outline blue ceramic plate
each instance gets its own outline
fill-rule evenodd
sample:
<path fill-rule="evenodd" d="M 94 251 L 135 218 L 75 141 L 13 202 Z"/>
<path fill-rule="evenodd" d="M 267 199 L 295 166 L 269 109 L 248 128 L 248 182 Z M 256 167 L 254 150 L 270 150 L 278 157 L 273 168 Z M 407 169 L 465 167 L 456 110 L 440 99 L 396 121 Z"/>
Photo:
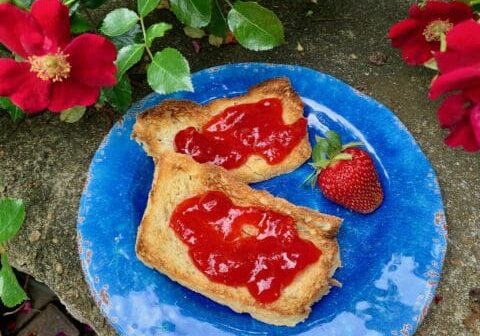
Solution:
<path fill-rule="evenodd" d="M 411 335 L 425 315 L 439 280 L 446 247 L 445 219 L 439 187 L 433 169 L 413 138 L 392 112 L 377 102 L 331 76 L 304 67 L 253 63 L 227 65 L 204 70 L 193 74 L 194 93 L 179 93 L 167 96 L 152 94 L 137 103 L 123 119 L 115 125 L 94 156 L 80 205 L 78 228 L 80 256 L 87 281 L 96 300 L 120 335 L 209 335 Z M 338 237 L 343 265 L 334 275 L 343 284 L 343 288 L 333 288 L 330 294 L 313 306 L 313 311 L 307 320 L 293 328 L 272 326 L 256 321 L 246 314 L 239 314 L 183 287 L 144 265 L 136 258 L 134 247 L 137 228 L 142 217 L 151 183 L 153 162 L 130 137 L 136 115 L 166 98 L 183 98 L 205 103 L 215 98 L 242 94 L 251 86 L 267 79 L 286 75 L 305 103 L 305 115 L 308 119 L 310 140 L 330 129 L 340 132 L 344 141 L 362 141 L 374 158 L 385 193 L 385 199 L 380 209 L 368 216 L 353 213 L 326 200 L 318 190 L 300 186 L 312 169 L 306 163 L 294 172 L 254 185 L 292 202 L 344 218 L 344 222 Z"/>

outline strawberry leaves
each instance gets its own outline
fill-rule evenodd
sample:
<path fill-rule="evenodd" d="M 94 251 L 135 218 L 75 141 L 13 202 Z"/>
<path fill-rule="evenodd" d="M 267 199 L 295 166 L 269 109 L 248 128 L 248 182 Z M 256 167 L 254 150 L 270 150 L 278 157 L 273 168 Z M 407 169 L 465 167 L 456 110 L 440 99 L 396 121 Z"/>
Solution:
<path fill-rule="evenodd" d="M 341 153 L 347 148 L 357 146 L 363 144 L 359 142 L 353 142 L 346 145 L 342 147 L 341 137 L 335 132 L 330 130 L 325 133 L 325 138 L 317 136 L 315 138 L 317 142 L 313 148 L 312 153 L 312 159 L 313 161 L 312 166 L 317 169 L 323 169 L 327 167 L 337 161 L 342 160 L 349 160 L 352 158 L 350 154 Z"/>
<path fill-rule="evenodd" d="M 336 132 L 330 130 L 325 133 L 325 137 L 315 136 L 316 143 L 312 150 L 312 162 L 310 165 L 316 170 L 308 176 L 304 183 L 304 184 L 309 183 L 313 188 L 320 171 L 339 161 L 344 160 L 352 160 L 352 155 L 343 152 L 345 149 L 361 145 L 361 142 L 351 142 L 345 145 L 342 145 L 341 138 Z"/>
<path fill-rule="evenodd" d="M 362 145 L 362 142 L 352 142 L 342 145 L 341 139 L 338 133 L 330 130 L 325 133 L 325 139 L 317 136 L 315 138 L 317 142 L 313 150 L 314 153 L 317 152 L 317 158 L 319 154 L 322 160 L 327 160 L 329 164 L 341 160 L 351 160 L 351 155 L 346 154 L 342 153 L 345 149 Z M 315 164 L 315 157 L 312 158 Z"/>

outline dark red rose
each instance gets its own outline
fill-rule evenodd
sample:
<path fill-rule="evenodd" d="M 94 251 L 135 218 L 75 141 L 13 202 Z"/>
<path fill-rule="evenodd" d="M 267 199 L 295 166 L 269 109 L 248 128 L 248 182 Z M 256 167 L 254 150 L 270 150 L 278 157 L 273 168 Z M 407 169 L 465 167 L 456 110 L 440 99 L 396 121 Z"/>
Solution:
<path fill-rule="evenodd" d="M 452 147 L 461 146 L 467 151 L 472 152 L 480 150 L 480 24 L 471 19 L 456 26 L 447 34 L 447 48 L 445 52 L 436 52 L 435 57 L 439 70 L 439 75 L 432 83 L 429 94 L 429 99 L 435 99 L 443 95 L 454 93 L 445 99 L 438 111 L 439 122 L 442 127 L 450 129 L 450 133 L 445 140 L 446 144 Z"/>
<path fill-rule="evenodd" d="M 113 44 L 104 37 L 93 34 L 83 34 L 72 39 L 70 32 L 69 12 L 68 7 L 58 0 L 37 0 L 33 4 L 30 12 L 22 10 L 9 3 L 0 3 L 0 42 L 18 56 L 18 60 L 6 58 L 0 59 L 0 96 L 7 96 L 18 106 L 28 113 L 36 113 L 46 109 L 56 113 L 75 106 L 88 106 L 94 104 L 98 98 L 102 87 L 112 86 L 116 84 L 116 68 L 114 63 L 117 53 Z"/>
<path fill-rule="evenodd" d="M 447 51 L 436 53 L 435 58 L 437 62 L 440 74 L 433 82 L 429 94 L 430 99 L 435 99 L 446 93 L 453 91 L 462 91 L 466 97 L 477 104 L 480 104 L 480 24 L 471 19 L 458 25 L 447 34 Z"/>
<path fill-rule="evenodd" d="M 440 50 L 440 43 L 441 35 L 446 33 L 457 24 L 466 20 L 472 19 L 473 15 L 471 8 L 464 3 L 457 1 L 448 2 L 440 1 L 427 1 L 425 5 L 414 4 L 410 7 L 409 14 L 409 18 L 401 21 L 392 26 L 388 34 L 389 37 L 392 41 L 392 46 L 401 49 L 403 58 L 408 65 L 421 65 L 433 58 L 433 53 Z"/>
<path fill-rule="evenodd" d="M 480 105 L 476 104 L 471 101 L 461 93 L 459 93 L 446 98 L 438 110 L 438 116 L 439 122 L 442 128 L 447 128 L 451 131 L 445 139 L 444 143 L 451 147 L 462 147 L 469 152 L 474 152 L 480 150 Z"/>

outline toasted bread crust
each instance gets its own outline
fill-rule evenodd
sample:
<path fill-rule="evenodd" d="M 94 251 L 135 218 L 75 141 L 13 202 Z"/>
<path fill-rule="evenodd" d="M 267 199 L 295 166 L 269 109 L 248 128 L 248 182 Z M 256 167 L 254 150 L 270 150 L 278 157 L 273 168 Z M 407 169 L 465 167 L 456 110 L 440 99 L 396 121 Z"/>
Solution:
<path fill-rule="evenodd" d="M 137 256 L 146 264 L 158 270 L 180 284 L 236 311 L 249 313 L 256 319 L 270 324 L 292 326 L 304 320 L 310 313 L 310 306 L 329 291 L 331 277 L 340 263 L 338 245 L 335 237 L 342 222 L 339 218 L 322 214 L 304 207 L 297 207 L 282 199 L 273 197 L 269 193 L 252 189 L 247 185 L 236 180 L 225 169 L 209 164 L 199 164 L 190 157 L 175 153 L 167 153 L 156 161 L 153 183 L 145 213 L 138 231 L 136 247 Z M 179 203 L 186 199 L 210 190 L 222 191 L 230 197 L 235 204 L 243 206 L 258 206 L 267 208 L 293 217 L 301 238 L 312 241 L 322 252 L 319 260 L 297 275 L 293 282 L 282 291 L 280 298 L 269 304 L 261 304 L 254 299 L 245 287 L 233 287 L 211 281 L 199 270 L 195 267 L 188 254 L 188 248 L 168 225 L 172 212 Z"/>
<path fill-rule="evenodd" d="M 282 101 L 283 111 L 283 119 L 286 124 L 292 124 L 303 116 L 303 104 L 300 98 L 291 86 L 288 78 L 275 78 L 261 83 L 251 88 L 246 95 L 230 98 L 222 98 L 211 101 L 208 105 L 202 106 L 194 102 L 183 100 L 167 100 L 139 115 L 133 130 L 132 137 L 142 144 L 147 153 L 154 158 L 160 157 L 163 152 L 175 151 L 174 138 L 178 132 L 188 127 L 194 127 L 199 129 L 214 116 L 222 112 L 228 107 L 239 104 L 253 103 L 266 98 L 277 98 Z M 306 161 L 311 156 L 311 147 L 308 140 L 307 134 L 280 164 L 271 165 L 260 156 L 253 155 L 240 167 L 229 171 L 238 179 L 247 183 L 262 181 L 294 170 Z"/>

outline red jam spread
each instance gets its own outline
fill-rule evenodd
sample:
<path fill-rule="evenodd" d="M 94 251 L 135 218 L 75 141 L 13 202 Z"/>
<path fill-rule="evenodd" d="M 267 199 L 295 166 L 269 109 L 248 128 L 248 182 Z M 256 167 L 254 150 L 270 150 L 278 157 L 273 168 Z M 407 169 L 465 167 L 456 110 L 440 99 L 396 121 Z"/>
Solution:
<path fill-rule="evenodd" d="M 189 254 L 197 268 L 212 281 L 232 286 L 246 286 L 253 297 L 258 301 L 264 303 L 272 302 L 279 298 L 282 289 L 290 284 L 297 274 L 320 257 L 321 251 L 311 242 L 299 237 L 292 217 L 259 207 L 247 207 L 237 206 L 221 191 L 210 191 L 182 201 L 175 209 L 170 220 L 170 226 L 181 240 L 189 247 Z"/>
<path fill-rule="evenodd" d="M 177 151 L 192 156 L 196 161 L 201 163 L 210 162 L 228 169 L 236 168 L 244 164 L 250 155 L 260 155 L 271 165 L 279 163 L 290 153 L 306 134 L 307 121 L 303 117 L 292 124 L 286 126 L 282 118 L 283 110 L 281 101 L 276 98 L 269 98 L 253 103 L 237 105 L 229 107 L 219 114 L 215 116 L 199 130 L 193 127 L 189 127 L 178 132 L 174 139 Z"/>

